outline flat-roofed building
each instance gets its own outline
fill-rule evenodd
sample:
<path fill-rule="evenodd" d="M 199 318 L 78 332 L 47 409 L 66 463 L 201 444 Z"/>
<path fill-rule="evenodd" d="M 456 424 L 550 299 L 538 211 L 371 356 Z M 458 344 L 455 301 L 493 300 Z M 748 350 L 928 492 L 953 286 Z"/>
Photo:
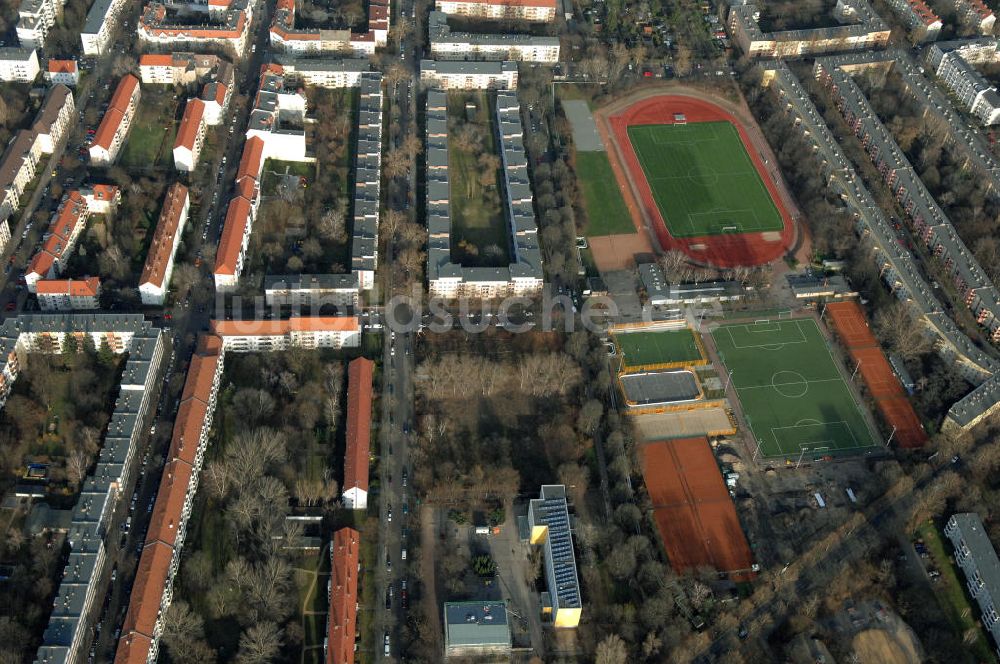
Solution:
<path fill-rule="evenodd" d="M 994 650 L 1000 652 L 1000 587 L 1000 560 L 979 515 L 975 513 L 956 513 L 950 517 L 944 528 L 944 532 L 953 545 L 955 562 L 963 571 L 966 581 L 966 590 L 979 606 L 981 623 L 993 639 Z"/>
<path fill-rule="evenodd" d="M 506 602 L 489 600 L 473 601 L 460 602 L 445 602 L 444 607 L 445 657 L 509 656 L 512 650 L 512 638 Z"/>
<path fill-rule="evenodd" d="M 435 6 L 438 11 L 463 17 L 498 20 L 521 20 L 535 22 L 549 22 L 555 20 L 556 8 L 556 0 L 436 0 Z"/>
<path fill-rule="evenodd" d="M 420 79 L 425 85 L 442 89 L 517 89 L 518 71 L 517 63 L 510 61 L 469 61 L 429 60 L 425 59 L 420 61 Z"/>
<path fill-rule="evenodd" d="M 348 367 L 348 388 L 345 459 L 344 464 L 344 482 L 342 488 L 342 496 L 345 508 L 359 510 L 367 509 L 367 500 L 369 485 L 369 463 L 371 430 L 372 386 L 374 363 L 366 358 L 358 358 L 351 361 Z"/>
<path fill-rule="evenodd" d="M 36 285 L 36 292 L 41 310 L 46 311 L 62 311 L 96 309 L 100 308 L 101 283 L 99 277 L 91 277 L 82 279 L 59 279 L 41 280 Z"/>
<path fill-rule="evenodd" d="M 543 602 L 543 613 L 549 615 L 554 626 L 558 628 L 572 628 L 578 626 L 582 612 L 582 601 L 575 557 L 565 485 L 542 485 L 539 498 L 530 500 L 528 512 L 529 543 L 543 546 L 548 599 L 548 603 Z"/>
<path fill-rule="evenodd" d="M 165 301 L 174 265 L 174 261 L 188 215 L 190 203 L 188 188 L 181 183 L 174 183 L 167 191 L 158 222 L 139 283 L 140 300 L 147 305 L 162 305 Z"/>
<path fill-rule="evenodd" d="M 448 25 L 446 16 L 443 12 L 431 11 L 428 18 L 428 32 L 431 46 L 430 55 L 437 60 L 503 60 L 527 62 L 554 63 L 559 61 L 560 51 L 559 37 L 533 36 L 528 34 L 506 33 L 475 33 L 452 31 Z"/>
<path fill-rule="evenodd" d="M 193 171 L 197 164 L 203 147 L 206 133 L 205 110 L 205 103 L 200 99 L 195 98 L 188 100 L 178 129 L 173 148 L 173 155 L 175 168 L 180 171 L 187 172 Z"/>
<path fill-rule="evenodd" d="M 328 617 L 325 660 L 327 664 L 354 664 L 355 654 L 357 635 L 357 613 L 359 604 L 358 587 L 358 578 L 360 574 L 360 533 L 352 528 L 341 528 L 335 532 L 331 544 L 330 557 L 331 569 L 328 584 L 328 600 L 329 612 Z"/>
<path fill-rule="evenodd" d="M 341 274 L 267 275 L 264 281 L 265 296 L 268 306 L 306 306 L 318 308 L 325 306 L 355 306 L 359 301 L 359 287 L 358 274 L 353 273 Z"/>
<path fill-rule="evenodd" d="M 61 84 L 70 87 L 75 87 L 79 81 L 79 69 L 77 61 L 71 60 L 50 59 L 47 64 L 46 73 L 46 77 L 50 84 Z"/>
<path fill-rule="evenodd" d="M 357 347 L 360 343 L 360 323 L 357 316 L 294 316 L 284 320 L 212 320 L 210 327 L 212 333 L 222 339 L 224 350 L 235 352 L 264 352 L 297 348 L 313 349 L 326 348 Z"/>
<path fill-rule="evenodd" d="M 126 139 L 139 104 L 141 93 L 139 79 L 131 74 L 127 74 L 120 81 L 113 95 L 108 108 L 96 132 L 93 143 L 90 148 L 90 161 L 97 165 L 109 165 L 115 162 Z"/>
<path fill-rule="evenodd" d="M 0 48 L 0 81 L 7 82 L 33 82 L 37 77 L 40 71 L 37 53 L 33 48 L 11 47 Z"/>
<path fill-rule="evenodd" d="M 328 88 L 336 88 L 355 87 L 359 85 L 362 74 L 369 72 L 371 68 L 370 61 L 366 58 L 332 58 L 298 57 L 278 54 L 274 59 L 282 68 L 286 77 L 292 78 L 301 85 Z"/>

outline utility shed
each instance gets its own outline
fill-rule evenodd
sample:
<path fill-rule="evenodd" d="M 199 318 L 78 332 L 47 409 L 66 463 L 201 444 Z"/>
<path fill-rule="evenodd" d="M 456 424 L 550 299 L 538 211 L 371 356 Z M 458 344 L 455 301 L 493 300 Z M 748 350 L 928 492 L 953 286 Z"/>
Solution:
<path fill-rule="evenodd" d="M 505 602 L 486 601 L 444 603 L 445 643 L 445 657 L 459 657 L 488 654 L 510 654 L 512 646 L 512 640 Z"/>

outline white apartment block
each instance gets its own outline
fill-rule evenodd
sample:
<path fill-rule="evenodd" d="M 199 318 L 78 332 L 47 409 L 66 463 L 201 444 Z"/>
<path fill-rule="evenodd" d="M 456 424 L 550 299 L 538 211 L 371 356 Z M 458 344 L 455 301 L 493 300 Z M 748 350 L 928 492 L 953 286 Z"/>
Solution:
<path fill-rule="evenodd" d="M 54 84 L 50 90 L 32 126 L 32 131 L 36 133 L 41 144 L 42 151 L 47 154 L 52 153 L 75 121 L 75 104 L 72 92 L 69 88 L 61 84 Z"/>
<path fill-rule="evenodd" d="M 18 19 L 16 30 L 19 43 L 25 48 L 43 48 L 48 32 L 62 13 L 64 3 L 60 0 L 22 0 L 18 9 Z"/>
<path fill-rule="evenodd" d="M 100 279 L 96 277 L 77 280 L 71 279 L 43 280 L 36 283 L 36 293 L 41 311 L 56 311 L 89 310 L 100 308 L 100 300 L 101 288 Z"/>
<path fill-rule="evenodd" d="M 431 48 L 430 54 L 437 60 L 505 60 L 526 62 L 555 63 L 559 61 L 560 51 L 559 37 L 537 37 L 525 34 L 504 33 L 500 34 L 453 32 L 447 24 L 447 17 L 443 12 L 431 11 L 428 18 L 428 30 Z"/>
<path fill-rule="evenodd" d="M 281 67 L 286 78 L 292 79 L 298 84 L 308 87 L 334 88 L 357 87 L 362 74 L 370 71 L 370 60 L 363 58 L 329 58 L 301 58 L 285 55 L 277 55 L 274 59 Z"/>
<path fill-rule="evenodd" d="M 534 22 L 550 22 L 555 19 L 556 9 L 556 0 L 436 0 L 435 7 L 438 11 L 448 14 L 472 18 L 500 20 L 522 20 Z"/>
<path fill-rule="evenodd" d="M 39 63 L 36 51 L 32 48 L 7 47 L 0 49 L 0 81 L 7 82 L 33 82 L 37 77 L 40 71 Z"/>
<path fill-rule="evenodd" d="M 867 50 L 887 47 L 890 35 L 890 28 L 876 13 L 867 0 L 838 0 L 834 13 L 843 25 L 833 27 L 764 33 L 758 23 L 761 13 L 757 4 L 752 0 L 730 0 L 729 19 L 729 30 L 734 40 L 749 57 L 797 57 L 837 51 L 856 50 Z"/>
<path fill-rule="evenodd" d="M 207 46 L 217 46 L 225 49 L 234 57 L 242 57 L 247 51 L 249 33 L 253 22 L 253 11 L 254 3 L 247 0 L 235 0 L 226 10 L 207 14 L 211 21 L 198 25 L 192 25 L 173 21 L 166 5 L 159 2 L 151 2 L 145 6 L 140 17 L 137 30 L 141 43 L 160 48 L 203 48 Z"/>
<path fill-rule="evenodd" d="M 257 94 L 254 107 L 250 114 L 246 135 L 248 139 L 258 136 L 264 143 L 264 160 L 272 157 L 294 161 L 314 161 L 315 157 L 307 156 L 306 139 L 304 124 L 307 101 L 303 92 L 291 85 L 286 85 L 281 68 L 272 66 L 272 69 L 261 74 L 259 90 Z"/>
<path fill-rule="evenodd" d="M 955 10 L 961 22 L 966 25 L 971 27 L 983 35 L 992 35 L 996 19 L 992 10 L 981 0 L 951 0 L 951 3 Z"/>
<path fill-rule="evenodd" d="M 113 34 L 117 26 L 119 17 L 126 4 L 126 0 L 95 0 L 88 13 L 81 35 L 82 48 L 85 55 L 96 56 L 106 54 L 111 46 Z"/>
<path fill-rule="evenodd" d="M 309 317 L 294 317 L 284 320 L 213 320 L 210 326 L 211 332 L 222 339 L 224 350 L 234 352 L 267 352 L 299 348 L 307 349 L 357 347 L 360 343 L 360 322 L 356 316 L 313 316 Z"/>
<path fill-rule="evenodd" d="M 516 62 L 508 61 L 465 61 L 421 60 L 420 67 L 420 80 L 426 87 L 435 87 L 442 90 L 457 89 L 516 89 L 518 80 L 518 67 Z"/>
<path fill-rule="evenodd" d="M 297 28 L 295 24 L 295 0 L 278 0 L 269 33 L 271 45 L 278 51 L 295 55 L 311 54 L 350 55 L 354 57 L 370 56 L 374 54 L 377 47 L 384 47 L 388 40 L 390 6 L 388 0 L 373 0 L 369 3 L 367 32 L 355 33 L 347 29 Z"/>
<path fill-rule="evenodd" d="M 942 42 L 934 45 L 928 52 L 928 63 L 936 69 L 936 74 L 941 81 L 956 97 L 962 108 L 974 116 L 985 126 L 1000 123 L 1000 96 L 996 87 L 974 68 L 973 64 L 990 63 L 1000 61 L 1000 42 L 994 38 L 982 38 L 973 40 Z"/>
<path fill-rule="evenodd" d="M 110 165 L 115 161 L 126 139 L 139 104 L 141 93 L 139 81 L 134 75 L 128 74 L 119 82 L 108 108 L 99 126 L 90 149 L 90 161 L 96 165 Z"/>
<path fill-rule="evenodd" d="M 79 67 L 77 61 L 73 60 L 64 60 L 50 59 L 47 64 L 46 73 L 46 77 L 51 85 L 61 84 L 71 87 L 75 87 L 79 81 Z"/>
<path fill-rule="evenodd" d="M 953 545 L 955 562 L 963 571 L 966 581 L 966 588 L 970 596 L 975 599 L 980 609 L 982 623 L 985 629 L 992 637 L 994 648 L 1000 654 L 1000 608 L 997 604 L 1000 600 L 1000 560 L 978 514 L 974 513 L 956 513 L 949 519 L 944 528 L 944 532 Z"/>
<path fill-rule="evenodd" d="M 190 99 L 187 103 L 177 134 L 173 151 L 174 163 L 177 170 L 185 172 L 193 171 L 197 164 L 204 144 L 207 126 L 205 120 L 205 103 L 199 99 Z"/>

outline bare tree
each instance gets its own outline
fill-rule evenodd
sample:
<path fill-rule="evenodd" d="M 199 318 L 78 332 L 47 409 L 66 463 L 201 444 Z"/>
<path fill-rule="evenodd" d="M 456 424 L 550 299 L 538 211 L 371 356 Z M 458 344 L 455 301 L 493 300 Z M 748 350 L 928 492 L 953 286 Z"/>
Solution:
<path fill-rule="evenodd" d="M 253 625 L 242 633 L 239 644 L 239 651 L 236 660 L 239 664 L 267 664 L 275 659 L 279 652 L 283 642 L 282 632 L 274 622 L 262 622 Z"/>
<path fill-rule="evenodd" d="M 626 664 L 628 660 L 628 651 L 625 643 L 619 635 L 615 634 L 611 634 L 598 644 L 595 653 L 595 664 Z"/>
<path fill-rule="evenodd" d="M 67 477 L 74 486 L 78 486 L 82 481 L 88 465 L 87 461 L 87 457 L 82 450 L 77 449 L 73 451 L 67 460 Z"/>

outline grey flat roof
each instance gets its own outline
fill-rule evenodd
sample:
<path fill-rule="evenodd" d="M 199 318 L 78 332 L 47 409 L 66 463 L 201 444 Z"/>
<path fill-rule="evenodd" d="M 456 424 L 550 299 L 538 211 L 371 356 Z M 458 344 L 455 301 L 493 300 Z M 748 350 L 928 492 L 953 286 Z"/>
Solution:
<path fill-rule="evenodd" d="M 1000 601 L 1000 560 L 992 543 L 986 533 L 981 519 L 977 513 L 955 513 L 951 518 L 956 523 L 961 537 L 969 551 L 969 555 L 975 562 L 977 571 L 990 597 L 996 601 Z"/>
<path fill-rule="evenodd" d="M 698 397 L 700 393 L 696 379 L 690 371 L 684 370 L 656 372 L 623 375 L 620 379 L 622 387 L 627 399 L 637 405 L 645 405 L 689 401 Z"/>
<path fill-rule="evenodd" d="M 446 636 L 446 647 L 451 648 L 461 647 L 476 648 L 511 648 L 512 640 L 505 602 L 489 601 L 470 601 L 444 603 L 444 613 Z"/>

